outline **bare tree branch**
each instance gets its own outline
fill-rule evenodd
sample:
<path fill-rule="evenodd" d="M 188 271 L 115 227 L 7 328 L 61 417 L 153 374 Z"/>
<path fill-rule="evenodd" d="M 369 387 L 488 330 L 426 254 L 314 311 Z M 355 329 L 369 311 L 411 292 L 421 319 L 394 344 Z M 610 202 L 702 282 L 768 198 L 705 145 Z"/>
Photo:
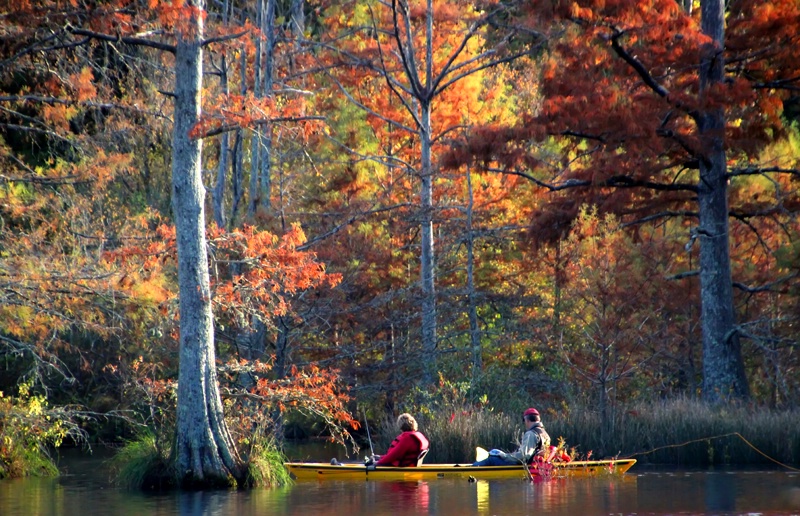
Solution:
<path fill-rule="evenodd" d="M 128 44 L 148 47 L 169 52 L 174 54 L 176 50 L 176 46 L 143 38 L 117 35 L 111 35 L 74 27 L 68 27 L 69 31 L 74 34 L 86 36 L 98 40 L 112 42 L 120 42 Z"/>
<path fill-rule="evenodd" d="M 267 124 L 272 124 L 288 122 L 298 122 L 316 120 L 325 120 L 326 118 L 322 116 L 302 116 L 298 117 L 281 117 L 257 119 L 250 122 L 253 126 L 257 126 Z M 226 124 L 208 131 L 197 137 L 203 139 L 215 136 L 227 132 L 243 128 L 240 124 Z"/>

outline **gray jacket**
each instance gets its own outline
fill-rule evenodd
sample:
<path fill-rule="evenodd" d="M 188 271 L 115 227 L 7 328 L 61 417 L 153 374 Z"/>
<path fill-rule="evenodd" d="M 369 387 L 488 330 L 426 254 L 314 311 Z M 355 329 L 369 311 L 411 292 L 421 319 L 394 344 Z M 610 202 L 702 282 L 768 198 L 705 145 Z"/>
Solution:
<path fill-rule="evenodd" d="M 522 440 L 519 449 L 514 452 L 506 454 L 505 458 L 516 460 L 526 464 L 530 463 L 535 455 L 544 453 L 550 447 L 550 437 L 545 430 L 542 422 L 536 422 L 531 428 L 523 434 Z"/>

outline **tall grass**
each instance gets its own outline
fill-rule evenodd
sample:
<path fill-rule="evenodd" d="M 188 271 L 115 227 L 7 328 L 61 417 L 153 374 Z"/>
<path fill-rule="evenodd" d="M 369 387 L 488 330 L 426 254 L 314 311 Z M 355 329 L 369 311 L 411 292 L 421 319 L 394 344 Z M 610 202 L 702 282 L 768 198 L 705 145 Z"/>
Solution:
<path fill-rule="evenodd" d="M 584 409 L 573 409 L 563 416 L 554 418 L 547 427 L 552 437 L 564 436 L 569 444 L 580 444 L 580 452 L 594 451 L 596 456 L 632 456 L 643 462 L 692 466 L 702 466 L 728 464 L 744 465 L 775 463 L 771 460 L 794 465 L 800 460 L 800 429 L 796 422 L 800 420 L 800 411 L 777 411 L 749 406 L 711 406 L 695 400 L 678 399 L 658 403 L 634 405 L 619 413 L 611 425 L 611 430 L 601 439 L 603 423 L 596 412 Z"/>
<path fill-rule="evenodd" d="M 633 457 L 643 463 L 689 466 L 734 465 L 799 465 L 800 458 L 800 411 L 778 411 L 742 405 L 714 407 L 689 398 L 647 404 L 637 404 L 618 410 L 614 421 L 604 423 L 597 412 L 588 407 L 573 407 L 567 410 L 541 409 L 544 424 L 555 446 L 561 437 L 578 458 L 585 458 L 590 451 L 592 458 Z M 470 411 L 455 411 L 450 408 L 437 408 L 417 416 L 421 430 L 432 443 L 425 463 L 466 463 L 474 460 L 476 446 L 514 450 L 524 429 L 520 415 L 503 413 L 485 409 Z M 384 452 L 398 432 L 394 421 L 385 421 L 373 436 L 377 454 Z"/>
<path fill-rule="evenodd" d="M 267 438 L 254 444 L 251 450 L 248 463 L 248 477 L 247 482 L 249 486 L 272 487 L 286 485 L 292 482 L 292 481 L 287 469 L 283 465 L 287 458 L 272 438 Z"/>

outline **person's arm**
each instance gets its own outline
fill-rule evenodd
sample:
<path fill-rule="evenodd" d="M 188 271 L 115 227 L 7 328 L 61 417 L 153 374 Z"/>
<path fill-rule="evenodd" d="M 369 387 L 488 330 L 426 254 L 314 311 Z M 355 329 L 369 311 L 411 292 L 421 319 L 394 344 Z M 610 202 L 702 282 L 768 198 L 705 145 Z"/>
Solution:
<path fill-rule="evenodd" d="M 535 431 L 526 431 L 523 435 L 522 441 L 518 450 L 514 452 L 506 454 L 506 457 L 515 459 L 523 463 L 527 463 L 533 455 L 539 443 L 539 438 Z"/>
<path fill-rule="evenodd" d="M 402 458 L 410 451 L 416 447 L 416 441 L 409 432 L 405 432 L 397 438 L 396 443 L 392 445 L 376 464 L 378 466 L 388 466 L 395 465 L 392 463 L 399 463 Z"/>

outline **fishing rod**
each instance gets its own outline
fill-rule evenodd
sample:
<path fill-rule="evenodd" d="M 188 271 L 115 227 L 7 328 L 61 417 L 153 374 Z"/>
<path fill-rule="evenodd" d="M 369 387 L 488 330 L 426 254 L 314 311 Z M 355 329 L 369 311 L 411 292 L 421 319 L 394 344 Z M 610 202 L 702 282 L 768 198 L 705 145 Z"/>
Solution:
<path fill-rule="evenodd" d="M 373 458 L 375 454 L 374 453 L 373 445 L 371 439 L 368 422 L 367 419 L 366 411 L 364 409 L 363 414 L 364 414 L 365 426 L 367 432 L 370 448 L 371 454 L 371 458 Z"/>
<path fill-rule="evenodd" d="M 525 471 L 527 480 L 534 483 L 534 479 L 532 474 L 530 470 L 530 466 L 524 460 L 520 460 Z M 523 453 L 523 457 L 524 459 L 524 455 Z"/>

